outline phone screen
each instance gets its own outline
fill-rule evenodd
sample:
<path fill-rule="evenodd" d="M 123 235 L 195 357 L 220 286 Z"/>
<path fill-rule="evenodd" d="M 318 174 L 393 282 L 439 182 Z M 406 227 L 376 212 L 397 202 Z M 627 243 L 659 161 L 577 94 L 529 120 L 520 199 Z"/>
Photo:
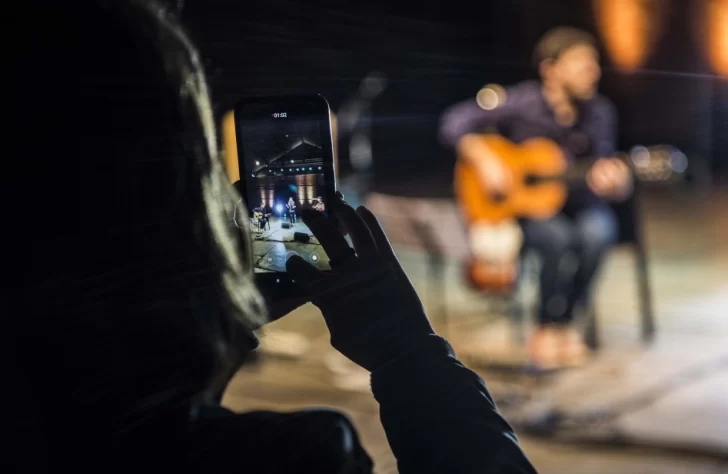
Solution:
<path fill-rule="evenodd" d="M 248 208 L 249 226 L 253 244 L 254 272 L 259 273 L 281 273 L 286 271 L 286 260 L 296 253 L 319 270 L 330 270 L 329 259 L 322 246 L 300 217 L 304 209 L 315 209 L 328 215 L 328 207 L 336 192 L 329 106 L 322 96 L 306 96 L 242 100 L 235 109 L 235 118 L 240 176 L 244 190 L 244 201 Z"/>

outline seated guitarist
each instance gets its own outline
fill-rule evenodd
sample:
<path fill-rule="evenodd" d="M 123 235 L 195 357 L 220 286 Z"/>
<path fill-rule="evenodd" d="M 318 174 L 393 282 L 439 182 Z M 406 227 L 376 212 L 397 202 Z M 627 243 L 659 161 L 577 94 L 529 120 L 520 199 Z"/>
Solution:
<path fill-rule="evenodd" d="M 269 218 L 269 214 L 267 211 L 267 207 L 262 201 L 259 207 L 253 208 L 252 213 L 253 217 L 257 224 L 258 230 L 264 230 L 267 225 L 270 229 Z"/>
<path fill-rule="evenodd" d="M 488 110 L 480 107 L 475 98 L 453 106 L 445 112 L 441 126 L 441 137 L 447 145 L 457 148 L 462 158 L 471 161 L 481 178 L 484 189 L 507 194 L 509 186 L 509 176 L 497 157 L 480 141 L 472 139 L 478 134 L 492 128 L 506 138 L 517 143 L 533 137 L 544 137 L 559 143 L 569 161 L 597 159 L 588 171 L 586 189 L 570 192 L 567 204 L 560 214 L 547 221 L 521 220 L 524 245 L 539 252 L 543 263 L 540 279 L 540 295 L 539 327 L 528 346 L 533 363 L 546 369 L 581 364 L 587 355 L 587 349 L 577 332 L 570 325 L 576 308 L 583 307 L 595 275 L 606 252 L 617 238 L 617 223 L 612 211 L 605 201 L 626 199 L 632 190 L 631 174 L 623 162 L 614 158 L 617 120 L 614 106 L 596 91 L 601 72 L 594 38 L 589 34 L 573 28 L 559 27 L 546 33 L 535 48 L 534 61 L 540 75 L 541 81 L 526 81 L 507 88 L 498 105 Z"/>

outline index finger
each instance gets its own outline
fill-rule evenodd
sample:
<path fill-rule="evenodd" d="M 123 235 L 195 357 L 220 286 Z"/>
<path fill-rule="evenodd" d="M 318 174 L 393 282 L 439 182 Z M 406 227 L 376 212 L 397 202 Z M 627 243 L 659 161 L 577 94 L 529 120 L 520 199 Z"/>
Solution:
<path fill-rule="evenodd" d="M 342 234 L 332 223 L 328 218 L 318 211 L 310 210 L 303 211 L 303 220 L 320 243 L 331 261 L 339 261 L 343 258 L 347 257 L 353 251 Z"/>
<path fill-rule="evenodd" d="M 342 201 L 337 201 L 333 207 L 335 215 L 338 217 L 351 239 L 355 250 L 359 256 L 365 258 L 377 255 L 377 247 L 373 236 L 369 229 L 360 215 L 352 208 Z"/>

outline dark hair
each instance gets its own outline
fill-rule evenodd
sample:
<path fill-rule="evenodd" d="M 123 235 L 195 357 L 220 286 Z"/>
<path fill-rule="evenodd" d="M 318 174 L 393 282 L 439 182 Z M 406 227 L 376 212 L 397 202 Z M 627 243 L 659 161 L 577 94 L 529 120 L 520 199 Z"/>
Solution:
<path fill-rule="evenodd" d="M 94 411 L 117 435 L 145 421 L 156 407 L 175 406 L 219 388 L 222 378 L 255 343 L 251 332 L 264 321 L 264 306 L 253 282 L 248 228 L 238 229 L 231 223 L 232 209 L 239 198 L 223 173 L 205 78 L 196 52 L 173 16 L 151 0 L 76 0 L 69 2 L 30 0 L 18 4 L 17 21 L 27 20 L 26 37 L 8 44 L 10 66 L 1 78 L 10 103 L 2 112 L 13 120 L 0 131 L 8 168 L 2 173 L 1 202 L 7 253 L 2 288 L 14 325 L 19 360 L 27 374 L 43 373 L 40 395 L 52 388 L 52 412 Z"/>
<path fill-rule="evenodd" d="M 596 48 L 596 40 L 594 36 L 586 31 L 571 27 L 557 27 L 546 32 L 537 43 L 534 49 L 532 61 L 537 71 L 544 60 L 557 60 L 561 55 L 565 51 L 573 46 L 585 44 Z"/>

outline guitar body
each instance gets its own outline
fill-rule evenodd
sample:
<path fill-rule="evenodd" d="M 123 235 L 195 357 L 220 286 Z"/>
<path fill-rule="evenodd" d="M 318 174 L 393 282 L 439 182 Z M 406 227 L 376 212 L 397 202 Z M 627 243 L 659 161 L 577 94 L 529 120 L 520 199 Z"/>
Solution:
<path fill-rule="evenodd" d="M 468 279 L 476 288 L 498 293 L 510 292 L 518 279 L 518 263 L 522 238 L 517 218 L 547 219 L 558 213 L 566 202 L 568 189 L 562 182 L 548 178 L 561 175 L 566 171 L 567 163 L 559 146 L 551 140 L 540 138 L 529 139 L 521 144 L 516 144 L 498 135 L 484 135 L 479 138 L 499 158 L 510 175 L 512 184 L 508 193 L 499 197 L 483 187 L 476 169 L 460 156 L 455 169 L 455 195 L 469 228 L 472 258 L 466 269 Z M 538 178 L 547 178 L 542 182 L 538 182 Z"/>
<path fill-rule="evenodd" d="M 559 146 L 553 141 L 542 138 L 533 138 L 520 144 L 516 144 L 498 135 L 484 135 L 480 138 L 500 159 L 512 177 L 512 190 L 500 199 L 484 188 L 474 167 L 462 159 L 458 160 L 455 171 L 455 194 L 468 222 L 496 222 L 516 218 L 547 219 L 557 214 L 565 204 L 568 192 L 566 185 L 556 180 L 549 180 L 536 184 L 528 184 L 529 178 L 548 178 L 565 174 L 567 167 L 567 162 Z"/>

